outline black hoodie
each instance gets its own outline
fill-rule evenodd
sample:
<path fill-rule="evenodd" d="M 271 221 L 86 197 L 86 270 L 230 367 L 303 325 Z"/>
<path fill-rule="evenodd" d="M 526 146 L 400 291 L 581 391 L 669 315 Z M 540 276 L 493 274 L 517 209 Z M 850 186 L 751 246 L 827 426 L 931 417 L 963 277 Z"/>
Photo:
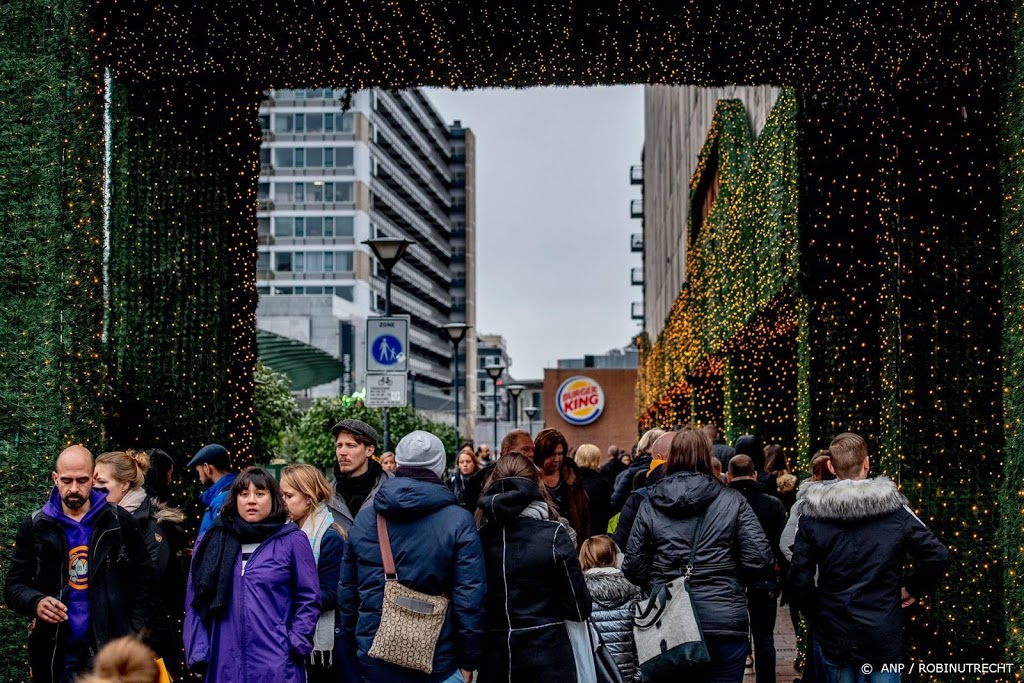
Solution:
<path fill-rule="evenodd" d="M 727 488 L 709 475 L 690 472 L 676 472 L 650 487 L 648 500 L 640 506 L 625 554 L 622 570 L 625 576 L 635 584 L 646 587 L 656 583 L 666 583 L 681 576 L 688 561 L 698 518 L 704 512 L 705 518 L 697 546 L 691 589 L 698 616 L 705 635 L 747 637 L 748 623 L 744 583 L 761 577 L 772 562 L 771 548 L 752 509 L 740 493 Z"/>
<path fill-rule="evenodd" d="M 495 482 L 483 492 L 478 503 L 486 517 L 480 532 L 487 573 L 486 617 L 488 633 L 479 679 L 481 683 L 515 681 L 576 680 L 573 652 L 564 621 L 584 621 L 591 615 L 591 599 L 569 533 L 560 523 L 547 519 L 547 512 L 537 505 L 537 517 L 520 515 L 533 503 L 543 503 L 543 497 L 535 484 L 527 478 L 511 477 Z"/>

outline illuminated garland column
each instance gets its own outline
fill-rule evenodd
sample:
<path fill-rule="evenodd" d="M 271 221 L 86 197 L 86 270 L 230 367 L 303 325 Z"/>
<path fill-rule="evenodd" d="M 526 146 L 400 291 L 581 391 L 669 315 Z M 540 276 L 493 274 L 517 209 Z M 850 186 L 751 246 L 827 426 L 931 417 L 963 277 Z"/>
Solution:
<path fill-rule="evenodd" d="M 1005 558 L 1006 648 L 1008 661 L 1024 667 L 1024 582 L 1020 579 L 1024 571 L 1024 24 L 1019 17 L 1014 20 L 1012 50 L 1007 82 L 1007 100 L 1003 108 L 1004 174 L 1005 201 L 1003 215 L 1002 238 L 1003 271 L 1002 276 L 1004 379 L 1005 466 L 1000 503 L 1001 543 Z"/>
<path fill-rule="evenodd" d="M 100 359 L 102 328 L 102 175 L 103 169 L 102 80 L 91 54 L 84 2 L 23 0 L 4 4 L 0 17 L 0 214 L 4 218 L 0 242 L 0 496 L 4 506 L 0 521 L 0 575 L 8 565 L 17 524 L 41 505 L 52 483 L 49 476 L 55 457 L 65 444 L 80 442 L 95 450 L 101 448 L 103 374 Z M 0 681 L 27 680 L 25 618 L 2 606 L 0 616 Z"/>
<path fill-rule="evenodd" d="M 1000 556 L 996 541 L 995 491 L 1000 477 L 1001 415 L 999 389 L 999 331 L 998 176 L 995 169 L 995 106 L 980 97 L 951 105 L 949 94 L 888 107 L 866 105 L 861 99 L 817 95 L 801 97 L 801 225 L 802 287 L 809 299 L 809 387 L 811 447 L 826 444 L 837 431 L 854 430 L 868 437 L 876 471 L 898 478 L 914 510 L 953 551 L 948 577 L 931 599 L 906 614 L 910 624 L 907 652 L 914 661 L 1000 661 L 1003 632 Z"/>
<path fill-rule="evenodd" d="M 167 94 L 121 85 L 115 101 L 115 136 L 110 273 L 110 331 L 111 437 L 118 445 L 166 448 L 182 465 L 199 446 L 214 440 L 226 444 L 240 463 L 251 462 L 253 374 L 256 357 L 255 333 L 256 185 L 260 139 L 257 117 L 259 95 L 245 96 L 231 90 L 180 90 Z"/>

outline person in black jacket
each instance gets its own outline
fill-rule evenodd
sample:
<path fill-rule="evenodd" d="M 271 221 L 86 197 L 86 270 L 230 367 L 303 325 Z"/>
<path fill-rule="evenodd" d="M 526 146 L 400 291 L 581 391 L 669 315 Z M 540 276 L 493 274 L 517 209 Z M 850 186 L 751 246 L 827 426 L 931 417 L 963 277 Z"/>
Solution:
<path fill-rule="evenodd" d="M 469 478 L 465 485 L 461 502 L 466 509 L 475 514 L 481 491 L 485 488 L 498 460 L 489 462 Z M 518 453 L 532 460 L 535 450 L 535 446 L 533 438 L 527 430 L 515 429 L 507 433 L 503 439 L 500 447 L 499 458 L 512 453 Z"/>
<path fill-rule="evenodd" d="M 703 517 L 690 584 L 691 593 L 711 659 L 710 664 L 695 671 L 687 681 L 741 682 L 748 648 L 748 618 L 744 584 L 761 578 L 772 563 L 771 548 L 752 509 L 740 493 L 729 489 L 712 476 L 712 452 L 710 439 L 699 429 L 684 427 L 673 439 L 664 479 L 650 487 L 648 499 L 641 504 L 625 553 L 622 570 L 627 579 L 642 587 L 667 583 L 681 576 L 687 564 L 699 521 Z"/>
<path fill-rule="evenodd" d="M 612 514 L 620 512 L 629 494 L 633 491 L 632 482 L 635 475 L 641 472 L 645 472 L 649 469 L 652 458 L 652 450 L 654 443 L 666 432 L 661 429 L 651 429 L 643 434 L 638 442 L 636 456 L 632 458 L 627 468 L 617 475 L 611 500 Z"/>
<path fill-rule="evenodd" d="M 106 494 L 108 503 L 118 505 L 131 513 L 139 526 L 153 565 L 154 620 L 150 627 L 151 644 L 174 677 L 180 677 L 185 673 L 181 632 L 184 612 L 186 572 L 179 553 L 188 544 L 181 524 L 185 518 L 181 510 L 152 499 L 144 487 L 145 476 L 150 467 L 148 453 L 131 450 L 102 453 L 96 460 L 94 467 L 94 489 Z"/>
<path fill-rule="evenodd" d="M 568 528 L 558 522 L 558 516 L 545 492 L 540 473 L 530 460 L 518 454 L 507 454 L 495 466 L 491 483 L 481 496 L 477 515 L 487 574 L 486 620 L 487 630 L 479 683 L 564 683 L 576 681 L 576 667 L 566 622 L 585 622 L 591 614 L 592 603 Z"/>
<path fill-rule="evenodd" d="M 755 479 L 754 463 L 749 456 L 738 454 L 730 459 L 728 471 L 729 487 L 741 493 L 754 512 L 771 546 L 775 561 L 760 579 L 747 586 L 748 608 L 751 632 L 754 646 L 754 659 L 757 683 L 774 683 L 776 679 L 776 654 L 774 640 L 774 631 L 777 612 L 778 582 L 774 570 L 775 563 L 784 563 L 785 559 L 779 548 L 780 537 L 786 522 L 786 511 L 781 501 L 765 493 L 763 487 Z"/>
<path fill-rule="evenodd" d="M 600 449 L 592 444 L 583 444 L 575 449 L 574 459 L 578 467 L 578 473 L 587 498 L 590 516 L 590 533 L 597 535 L 606 533 L 611 515 L 610 502 L 612 487 L 604 477 L 598 472 L 598 465 L 600 458 Z"/>
<path fill-rule="evenodd" d="M 598 634 L 602 643 L 614 661 L 625 683 L 633 683 L 640 680 L 635 639 L 632 607 L 643 595 L 640 588 L 629 582 L 617 565 L 619 550 L 618 546 L 607 535 L 599 535 L 586 540 L 580 549 L 580 565 L 593 602 L 593 609 L 590 620 Z"/>
<path fill-rule="evenodd" d="M 846 680 L 868 666 L 879 672 L 882 665 L 902 662 L 902 609 L 911 606 L 935 587 L 946 572 L 950 552 L 908 507 L 907 501 L 888 477 L 867 478 L 870 462 L 865 441 L 854 433 L 843 433 L 831 441 L 829 468 L 838 476 L 836 481 L 810 483 L 800 498 L 800 514 L 789 584 L 795 600 L 811 614 L 812 626 L 830 680 Z M 902 578 L 904 551 L 913 556 L 915 574 Z M 865 680 L 888 680 L 876 673 Z"/>
<path fill-rule="evenodd" d="M 664 465 L 670 452 L 672 440 L 676 432 L 666 432 L 656 439 L 651 448 L 652 458 L 649 471 L 638 473 L 634 478 L 632 491 L 620 513 L 619 518 L 613 537 L 617 545 L 624 550 L 627 546 L 636 515 L 643 500 L 647 498 L 649 491 L 649 487 L 664 477 L 665 473 Z"/>
<path fill-rule="evenodd" d="M 735 444 L 735 455 L 747 455 L 753 461 L 756 473 L 755 477 L 757 482 L 763 486 L 765 492 L 777 497 L 777 483 L 774 475 L 765 472 L 765 454 L 763 442 L 760 438 L 754 435 L 743 435 L 738 438 Z"/>
<path fill-rule="evenodd" d="M 5 601 L 9 608 L 36 622 L 27 642 L 33 682 L 62 683 L 87 670 L 97 650 L 111 640 L 127 635 L 145 633 L 153 615 L 148 592 L 152 581 L 152 564 L 142 535 L 130 512 L 107 503 L 105 494 L 93 490 L 93 455 L 81 445 L 68 447 L 59 455 L 52 477 L 55 485 L 45 506 L 20 524 L 6 578 Z"/>

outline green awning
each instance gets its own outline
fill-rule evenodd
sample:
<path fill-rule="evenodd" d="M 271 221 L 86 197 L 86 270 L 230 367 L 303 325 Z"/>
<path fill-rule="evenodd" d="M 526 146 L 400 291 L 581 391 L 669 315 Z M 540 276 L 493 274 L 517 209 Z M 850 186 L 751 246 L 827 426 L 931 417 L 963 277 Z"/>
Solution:
<path fill-rule="evenodd" d="M 291 381 L 291 390 L 298 391 L 321 385 L 336 380 L 342 376 L 343 367 L 340 361 L 324 351 L 304 343 L 262 330 L 257 330 L 257 337 L 260 359 L 264 365 L 275 371 L 287 375 Z"/>

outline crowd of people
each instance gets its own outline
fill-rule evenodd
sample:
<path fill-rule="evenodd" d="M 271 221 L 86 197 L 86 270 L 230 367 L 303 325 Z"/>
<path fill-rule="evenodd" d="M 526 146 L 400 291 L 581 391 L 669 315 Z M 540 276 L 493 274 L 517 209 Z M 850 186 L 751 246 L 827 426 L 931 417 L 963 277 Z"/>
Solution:
<path fill-rule="evenodd" d="M 378 454 L 379 435 L 368 423 L 346 419 L 333 426 L 336 463 L 331 481 L 314 466 L 293 463 L 276 476 L 261 467 L 235 472 L 227 449 L 214 443 L 201 448 L 187 465 L 201 480 L 203 515 L 195 544 L 186 536 L 183 513 L 167 504 L 174 463 L 163 451 L 91 453 L 82 446 L 69 446 L 56 458 L 51 496 L 19 529 L 5 587 L 6 605 L 29 619 L 28 654 L 35 681 L 165 681 L 195 676 L 206 681 L 458 683 L 529 682 L 627 683 L 661 679 L 739 683 L 752 657 L 758 683 L 775 683 L 776 655 L 773 637 L 779 598 L 808 626 L 803 683 L 899 680 L 884 664 L 902 660 L 902 612 L 927 595 L 945 573 L 949 553 L 887 477 L 869 478 L 870 459 L 865 439 L 845 432 L 810 460 L 810 476 L 800 484 L 781 447 L 744 434 L 728 447 L 714 426 L 647 430 L 631 450 L 570 443 L 555 429 L 509 432 L 496 455 L 467 446 L 456 455 L 451 473 L 444 444 L 430 432 L 411 432 L 391 452 Z M 685 597 L 689 597 L 700 643 L 671 644 L 667 628 L 660 650 L 677 652 L 670 666 L 642 658 L 638 617 L 647 604 Z M 913 573 L 903 574 L 906 553 L 914 558 Z"/>

